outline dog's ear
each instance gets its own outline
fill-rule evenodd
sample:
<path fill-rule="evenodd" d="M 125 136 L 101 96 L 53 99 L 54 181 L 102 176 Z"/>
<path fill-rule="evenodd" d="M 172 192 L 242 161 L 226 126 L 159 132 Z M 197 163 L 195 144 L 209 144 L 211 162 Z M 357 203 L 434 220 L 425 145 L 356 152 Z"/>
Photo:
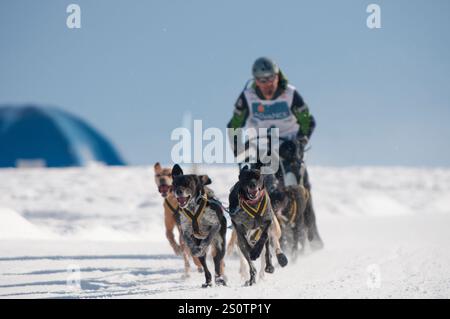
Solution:
<path fill-rule="evenodd" d="M 249 171 L 250 169 L 250 164 L 244 164 L 241 168 L 239 172 L 239 180 L 240 178 L 244 172 Z"/>
<path fill-rule="evenodd" d="M 208 185 L 210 185 L 212 182 L 208 175 L 199 175 L 199 178 L 203 186 Z"/>
<path fill-rule="evenodd" d="M 162 168 L 159 162 L 158 162 L 154 164 L 154 170 L 155 174 L 157 174 L 161 173 Z"/>
<path fill-rule="evenodd" d="M 262 168 L 264 164 L 260 162 L 257 162 L 255 165 L 255 169 L 260 170 L 262 169 L 260 168 Z"/>
<path fill-rule="evenodd" d="M 174 177 L 184 175 L 183 171 L 179 165 L 177 164 L 175 164 L 172 169 L 172 175 L 173 179 Z"/>
<path fill-rule="evenodd" d="M 250 168 L 249 164 L 244 164 L 244 167 L 243 165 L 239 173 L 238 179 L 241 180 L 243 178 L 244 174 L 250 170 Z"/>

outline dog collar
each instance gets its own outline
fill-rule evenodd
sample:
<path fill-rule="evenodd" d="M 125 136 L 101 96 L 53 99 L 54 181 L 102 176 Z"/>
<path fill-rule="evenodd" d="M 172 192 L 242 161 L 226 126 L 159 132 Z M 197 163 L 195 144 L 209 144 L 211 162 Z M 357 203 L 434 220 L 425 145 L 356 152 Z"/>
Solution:
<path fill-rule="evenodd" d="M 263 194 L 260 199 L 256 204 L 257 205 L 250 205 L 245 199 L 242 195 L 240 198 L 239 205 L 251 218 L 254 218 L 258 216 L 263 216 L 265 213 L 267 206 L 268 201 L 267 197 L 267 193 L 263 189 Z"/>

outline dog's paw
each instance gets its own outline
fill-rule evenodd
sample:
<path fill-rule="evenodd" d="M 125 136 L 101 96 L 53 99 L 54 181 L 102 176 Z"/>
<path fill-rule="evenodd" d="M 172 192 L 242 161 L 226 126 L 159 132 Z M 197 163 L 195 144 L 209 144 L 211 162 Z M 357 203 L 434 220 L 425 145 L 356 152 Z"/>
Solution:
<path fill-rule="evenodd" d="M 216 286 L 226 286 L 226 282 L 224 278 L 225 277 L 220 276 L 216 276 L 215 278 L 215 282 Z"/>
<path fill-rule="evenodd" d="M 297 249 L 292 251 L 292 261 L 295 263 L 297 260 L 299 255 L 302 254 L 303 254 L 304 251 L 303 248 L 300 251 L 298 250 Z"/>
<path fill-rule="evenodd" d="M 265 272 L 270 273 L 272 273 L 270 274 L 274 273 L 275 269 L 273 265 L 269 264 L 270 265 L 266 265 L 265 270 Z"/>
<path fill-rule="evenodd" d="M 254 249 L 253 249 L 251 250 L 249 255 L 251 260 L 254 261 L 259 258 L 259 257 L 261 253 L 262 252 Z"/>
<path fill-rule="evenodd" d="M 212 287 L 212 283 L 211 282 L 207 282 L 201 285 L 203 286 L 200 287 L 205 288 Z"/>
<path fill-rule="evenodd" d="M 251 278 L 251 279 L 245 282 L 244 286 L 246 287 L 251 286 L 255 284 L 256 284 L 256 282 L 255 278 Z"/>
<path fill-rule="evenodd" d="M 322 240 L 319 240 L 315 239 L 310 242 L 310 246 L 312 250 L 316 251 L 322 249 L 323 249 L 324 245 Z"/>
<path fill-rule="evenodd" d="M 184 273 L 181 277 L 182 280 L 186 280 L 190 278 L 190 274 L 188 273 Z"/>
<path fill-rule="evenodd" d="M 251 260 L 253 261 L 257 259 L 260 255 L 262 251 L 262 249 L 264 245 L 264 243 L 262 244 L 261 245 L 259 241 L 250 251 L 249 255 Z"/>
<path fill-rule="evenodd" d="M 278 262 L 281 267 L 285 267 L 288 263 L 288 260 L 285 254 L 284 253 L 280 253 L 276 255 Z"/>

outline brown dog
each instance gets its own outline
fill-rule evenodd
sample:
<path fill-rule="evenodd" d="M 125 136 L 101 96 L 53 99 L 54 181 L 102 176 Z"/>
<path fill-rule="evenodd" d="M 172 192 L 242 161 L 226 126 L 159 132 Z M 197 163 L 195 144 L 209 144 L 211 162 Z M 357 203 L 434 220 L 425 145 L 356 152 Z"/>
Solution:
<path fill-rule="evenodd" d="M 184 257 L 184 276 L 189 278 L 190 268 L 190 264 L 189 260 L 191 256 L 189 250 L 183 241 L 179 221 L 178 203 L 177 200 L 172 192 L 172 168 L 163 168 L 159 163 L 154 164 L 155 181 L 159 192 L 164 199 L 164 217 L 166 233 L 166 237 L 170 244 L 176 255 Z M 197 257 L 192 257 L 193 261 L 199 272 L 203 271 L 202 265 Z M 177 244 L 174 232 L 175 228 L 177 228 L 179 235 L 179 239 Z"/>

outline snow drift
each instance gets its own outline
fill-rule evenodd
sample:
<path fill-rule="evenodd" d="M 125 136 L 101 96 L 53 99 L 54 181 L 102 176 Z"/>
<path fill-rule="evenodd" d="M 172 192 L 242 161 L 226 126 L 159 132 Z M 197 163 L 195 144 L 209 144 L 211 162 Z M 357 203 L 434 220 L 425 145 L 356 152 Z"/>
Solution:
<path fill-rule="evenodd" d="M 27 220 L 18 213 L 10 209 L 0 207 L 0 216 L 1 220 L 0 227 L 0 239 L 15 238 L 42 239 L 48 239 L 52 237 L 49 233 L 41 230 L 35 225 L 34 225 Z"/>

